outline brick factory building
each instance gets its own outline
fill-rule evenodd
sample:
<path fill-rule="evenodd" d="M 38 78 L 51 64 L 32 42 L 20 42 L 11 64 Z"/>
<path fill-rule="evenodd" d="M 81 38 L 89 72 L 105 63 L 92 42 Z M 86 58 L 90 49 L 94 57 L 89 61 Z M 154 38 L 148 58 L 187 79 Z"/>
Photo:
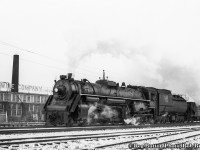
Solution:
<path fill-rule="evenodd" d="M 0 91 L 0 122 L 26 122 L 43 121 L 43 116 L 42 111 L 44 104 L 46 101 L 48 97 L 48 95 L 42 94 L 24 93 L 16 92 L 12 92 Z"/>

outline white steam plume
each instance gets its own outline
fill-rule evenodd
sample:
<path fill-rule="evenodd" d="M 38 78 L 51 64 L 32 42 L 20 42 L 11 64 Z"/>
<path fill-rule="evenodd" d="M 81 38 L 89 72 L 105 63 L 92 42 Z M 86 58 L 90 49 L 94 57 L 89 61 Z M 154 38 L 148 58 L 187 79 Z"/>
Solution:
<path fill-rule="evenodd" d="M 95 41 L 86 42 L 88 41 L 82 42 L 77 48 L 75 45 L 69 46 L 70 50 L 68 57 L 68 65 L 73 71 L 78 70 L 80 65 L 83 65 L 88 63 L 94 66 L 99 66 L 103 65 L 102 68 L 109 68 L 106 70 L 113 72 L 109 75 L 117 77 L 115 79 L 116 82 L 122 82 L 124 81 L 128 84 L 148 86 L 151 86 L 156 88 L 167 89 L 171 90 L 173 93 L 182 94 L 190 94 L 199 104 L 200 82 L 200 69 L 196 66 L 197 62 L 196 57 L 193 59 L 188 59 L 186 58 L 195 56 L 195 54 L 191 55 L 192 51 L 183 52 L 178 55 L 174 52 L 170 54 L 166 48 L 161 53 L 157 48 L 150 46 L 137 47 L 132 44 L 123 42 L 119 40 L 111 40 L 101 40 L 97 42 Z M 93 68 L 85 68 L 89 70 L 93 70 Z"/>

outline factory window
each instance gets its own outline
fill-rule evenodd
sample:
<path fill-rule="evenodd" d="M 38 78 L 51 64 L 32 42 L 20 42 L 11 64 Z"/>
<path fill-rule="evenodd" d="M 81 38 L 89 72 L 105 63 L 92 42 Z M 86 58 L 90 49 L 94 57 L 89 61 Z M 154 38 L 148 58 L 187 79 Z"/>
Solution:
<path fill-rule="evenodd" d="M 23 95 L 22 94 L 18 94 L 17 97 L 17 101 L 21 103 L 22 101 L 23 103 Z"/>
<path fill-rule="evenodd" d="M 40 103 L 43 103 L 42 96 L 40 96 Z"/>
<path fill-rule="evenodd" d="M 18 94 L 16 94 L 16 102 L 20 102 L 20 95 Z"/>
<path fill-rule="evenodd" d="M 33 112 L 34 110 L 34 105 L 33 104 L 29 104 L 29 111 Z"/>
<path fill-rule="evenodd" d="M 18 100 L 18 98 L 16 94 L 14 96 L 14 102 L 17 102 Z"/>
<path fill-rule="evenodd" d="M 36 102 L 36 96 L 35 95 L 33 96 L 34 102 L 35 104 Z"/>
<path fill-rule="evenodd" d="M 23 102 L 26 102 L 26 95 L 24 93 L 23 98 Z"/>
<path fill-rule="evenodd" d="M 42 96 L 38 96 L 40 97 L 40 103 L 42 103 Z"/>
<path fill-rule="evenodd" d="M 44 96 L 44 104 L 46 102 L 47 98 L 48 97 Z"/>
<path fill-rule="evenodd" d="M 11 98 L 12 96 L 11 101 L 14 102 L 16 101 L 16 95 L 14 94 L 10 94 L 12 95 Z"/>
<path fill-rule="evenodd" d="M 16 93 L 15 98 L 16 102 L 20 101 L 18 93 L 17 95 Z"/>
<path fill-rule="evenodd" d="M 33 95 L 30 96 L 31 98 L 30 97 L 31 103 L 34 103 L 34 96 Z"/>
<path fill-rule="evenodd" d="M 0 103 L 0 112 L 3 112 L 4 111 L 3 107 L 3 103 Z"/>
<path fill-rule="evenodd" d="M 11 104 L 11 116 L 16 116 L 16 104 Z"/>
<path fill-rule="evenodd" d="M 40 103 L 43 103 L 43 96 L 40 96 Z"/>
<path fill-rule="evenodd" d="M 36 97 L 36 103 L 40 103 L 40 96 L 38 94 Z"/>
<path fill-rule="evenodd" d="M 8 93 L 4 93 L 4 101 L 10 101 L 11 97 L 11 94 Z"/>
<path fill-rule="evenodd" d="M 32 95 L 29 95 L 30 99 L 30 103 L 32 103 L 32 99 L 33 99 Z"/>
<path fill-rule="evenodd" d="M 22 105 L 20 104 L 16 104 L 17 116 L 21 116 L 22 114 Z"/>
<path fill-rule="evenodd" d="M 47 98 L 46 96 L 42 96 L 42 103 L 45 103 Z"/>
<path fill-rule="evenodd" d="M 34 103 L 39 103 L 40 101 L 40 99 L 38 95 L 35 95 L 34 98 Z"/>
<path fill-rule="evenodd" d="M 34 112 L 36 112 L 37 113 L 39 109 L 39 106 L 38 105 L 34 105 Z"/>
<path fill-rule="evenodd" d="M 3 101 L 4 95 L 4 93 L 0 93 L 0 101 Z"/>
<path fill-rule="evenodd" d="M 11 108 L 11 116 L 21 116 L 22 114 L 22 108 L 21 104 L 12 104 L 9 106 L 11 106 L 10 110 Z"/>
<path fill-rule="evenodd" d="M 13 94 L 10 94 L 10 100 L 12 103 L 13 99 Z"/>
<path fill-rule="evenodd" d="M 15 97 L 16 102 L 21 102 L 21 100 L 20 95 L 17 94 L 15 95 L 16 99 Z"/>
<path fill-rule="evenodd" d="M 33 95 L 33 103 L 36 103 L 36 97 L 37 96 Z"/>
<path fill-rule="evenodd" d="M 16 102 L 20 102 L 20 97 L 17 93 L 15 96 L 15 100 Z"/>
<path fill-rule="evenodd" d="M 30 103 L 30 95 L 27 95 L 27 102 Z"/>

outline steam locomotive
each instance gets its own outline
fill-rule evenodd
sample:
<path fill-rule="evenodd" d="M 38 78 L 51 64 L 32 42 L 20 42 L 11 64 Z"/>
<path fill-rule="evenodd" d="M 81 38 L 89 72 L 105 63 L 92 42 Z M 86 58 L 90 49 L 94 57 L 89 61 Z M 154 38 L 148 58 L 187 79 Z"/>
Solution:
<path fill-rule="evenodd" d="M 133 124 L 140 123 L 138 124 L 155 123 L 180 122 L 191 121 L 195 119 L 197 111 L 197 105 L 193 102 L 187 102 L 182 96 L 178 95 L 173 95 L 170 90 L 164 89 L 157 89 L 152 87 L 134 86 L 130 85 L 126 86 L 124 81 L 120 87 L 118 83 L 110 81 L 105 78 L 105 73 L 103 70 L 103 78 L 95 82 L 97 83 L 90 83 L 87 79 L 77 80 L 73 80 L 71 72 L 67 75 L 61 75 L 60 80 L 56 81 L 53 90 L 53 95 L 50 95 L 44 106 L 45 120 L 47 125 L 51 125 L 58 126 L 63 125 L 70 126 L 75 124 L 80 126 L 84 125 L 105 124 Z"/>

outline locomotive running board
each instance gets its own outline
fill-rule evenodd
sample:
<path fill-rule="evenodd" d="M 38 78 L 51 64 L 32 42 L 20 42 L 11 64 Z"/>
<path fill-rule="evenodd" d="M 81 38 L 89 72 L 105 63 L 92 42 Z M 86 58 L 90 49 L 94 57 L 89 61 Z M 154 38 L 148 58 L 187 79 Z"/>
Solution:
<path fill-rule="evenodd" d="M 117 99 L 115 100 L 119 99 L 128 100 L 137 101 L 141 101 L 148 102 L 152 100 L 137 99 L 126 98 L 122 97 L 118 97 L 106 96 L 98 95 L 84 94 L 80 94 L 81 96 L 85 96 L 98 97 L 108 98 Z"/>

